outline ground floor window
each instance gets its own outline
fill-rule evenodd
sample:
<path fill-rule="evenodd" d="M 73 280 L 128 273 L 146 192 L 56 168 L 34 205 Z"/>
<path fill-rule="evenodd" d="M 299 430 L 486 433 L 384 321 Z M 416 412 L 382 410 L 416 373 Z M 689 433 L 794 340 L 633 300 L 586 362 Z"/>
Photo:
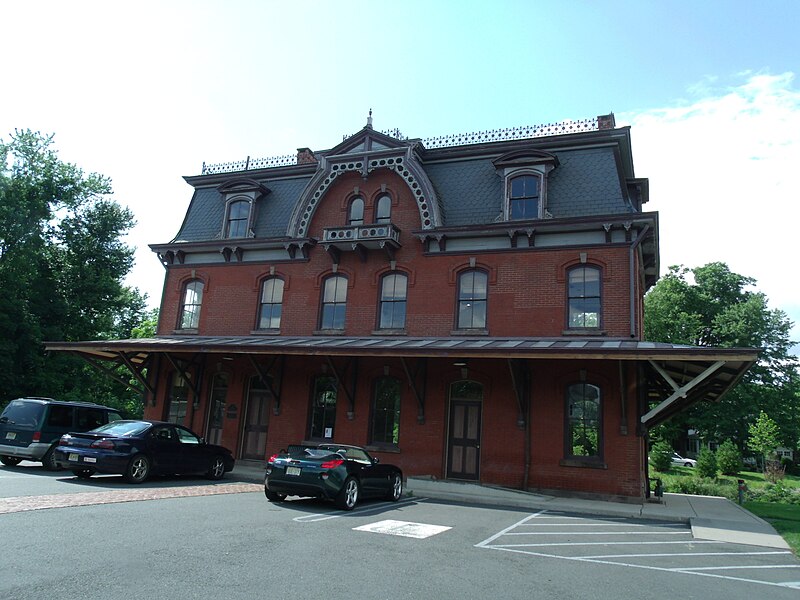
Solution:
<path fill-rule="evenodd" d="M 177 373 L 173 372 L 170 377 L 167 390 L 165 413 L 166 413 L 166 421 L 178 424 L 183 424 L 186 416 L 187 410 L 189 388 L 188 383 L 183 376 Z"/>
<path fill-rule="evenodd" d="M 570 458 L 579 458 L 598 459 L 602 458 L 601 445 L 601 399 L 600 388 L 594 385 L 586 383 L 577 383 L 567 387 L 567 418 L 566 455 Z"/>
<path fill-rule="evenodd" d="M 310 422 L 310 439 L 332 439 L 334 434 L 337 393 L 337 383 L 334 377 L 323 376 L 315 378 L 313 386 Z"/>
<path fill-rule="evenodd" d="M 401 399 L 400 394 L 400 381 L 393 378 L 386 377 L 376 380 L 372 422 L 372 443 L 377 444 L 393 445 L 397 446 L 399 442 L 400 412 Z"/>

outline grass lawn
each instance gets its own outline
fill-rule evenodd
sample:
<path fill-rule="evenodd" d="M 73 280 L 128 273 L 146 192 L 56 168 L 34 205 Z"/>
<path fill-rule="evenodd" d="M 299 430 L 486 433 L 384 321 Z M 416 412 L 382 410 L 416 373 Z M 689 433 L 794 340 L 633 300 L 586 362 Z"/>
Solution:
<path fill-rule="evenodd" d="M 743 506 L 748 510 L 758 516 L 770 523 L 787 542 L 790 546 L 795 554 L 800 554 L 800 505 L 794 505 L 773 503 L 757 502 L 745 502 Z"/>

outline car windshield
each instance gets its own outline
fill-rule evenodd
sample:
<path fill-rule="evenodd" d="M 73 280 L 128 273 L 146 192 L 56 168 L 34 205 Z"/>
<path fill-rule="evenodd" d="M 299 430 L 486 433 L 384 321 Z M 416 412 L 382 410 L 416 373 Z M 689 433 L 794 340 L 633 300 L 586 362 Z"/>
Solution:
<path fill-rule="evenodd" d="M 151 423 L 135 421 L 117 421 L 92 429 L 91 433 L 100 433 L 111 436 L 134 436 L 142 433 L 151 427 Z"/>
<path fill-rule="evenodd" d="M 39 424 L 45 408 L 43 404 L 36 402 L 18 400 L 14 400 L 5 408 L 0 418 L 0 422 L 35 427 Z"/>

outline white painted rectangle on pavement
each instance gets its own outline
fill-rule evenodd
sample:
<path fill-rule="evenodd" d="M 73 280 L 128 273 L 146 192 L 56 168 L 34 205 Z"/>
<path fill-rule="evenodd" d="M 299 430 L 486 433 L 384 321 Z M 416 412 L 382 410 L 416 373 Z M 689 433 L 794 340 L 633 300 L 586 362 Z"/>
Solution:
<path fill-rule="evenodd" d="M 420 539 L 424 539 L 451 529 L 451 527 L 393 520 L 384 520 L 378 522 L 354 528 L 354 530 L 385 534 Z"/>

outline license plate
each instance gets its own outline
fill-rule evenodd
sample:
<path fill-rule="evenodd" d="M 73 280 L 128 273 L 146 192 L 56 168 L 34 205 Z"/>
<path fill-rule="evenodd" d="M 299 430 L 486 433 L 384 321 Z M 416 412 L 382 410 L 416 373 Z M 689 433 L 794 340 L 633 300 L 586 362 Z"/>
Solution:
<path fill-rule="evenodd" d="M 6 437 L 6 439 L 12 440 L 16 438 L 16 433 L 14 432 L 7 432 Z"/>
<path fill-rule="evenodd" d="M 79 458 L 77 453 L 70 453 L 68 456 L 68 460 L 73 462 L 77 462 L 79 459 Z"/>
<path fill-rule="evenodd" d="M 298 467 L 292 467 L 290 466 L 286 468 L 286 474 L 288 475 L 295 476 L 299 476 L 301 473 L 301 469 Z"/>
<path fill-rule="evenodd" d="M 87 463 L 96 463 L 96 458 L 92 457 L 84 457 L 84 462 Z"/>

